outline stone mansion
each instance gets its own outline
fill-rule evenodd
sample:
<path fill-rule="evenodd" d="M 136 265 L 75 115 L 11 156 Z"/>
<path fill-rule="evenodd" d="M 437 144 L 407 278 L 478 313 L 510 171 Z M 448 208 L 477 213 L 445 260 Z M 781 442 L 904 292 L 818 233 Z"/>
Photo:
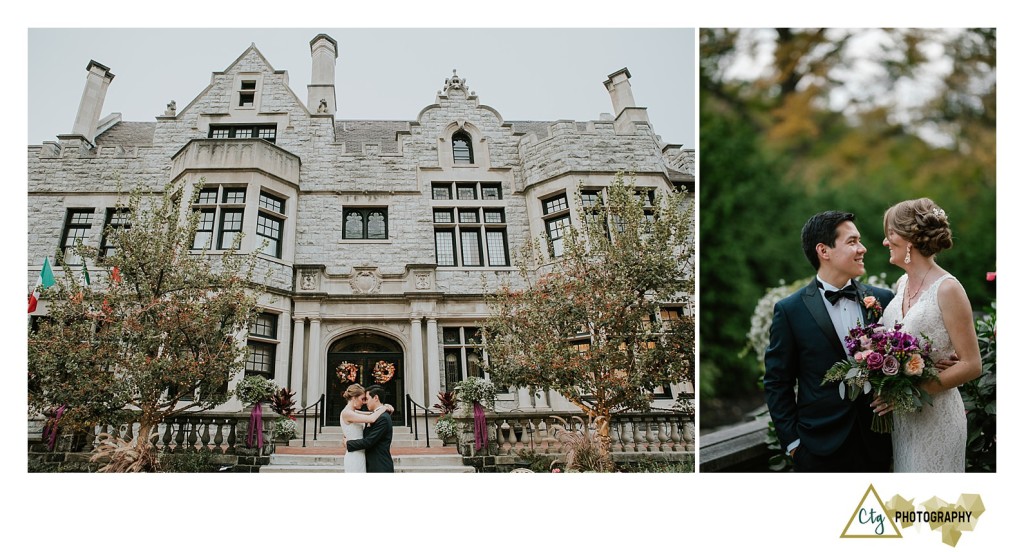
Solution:
<path fill-rule="evenodd" d="M 241 252 L 260 249 L 258 274 L 268 274 L 259 304 L 263 312 L 249 331 L 245 374 L 261 374 L 294 391 L 300 408 L 326 394 L 326 424 L 336 424 L 342 405 L 335 367 L 346 361 L 357 365 L 365 382 L 378 361 L 392 362 L 397 370 L 386 391 L 402 419 L 406 393 L 418 404 L 432 406 L 438 393 L 469 376 L 486 377 L 478 329 L 488 314 L 486 297 L 503 279 L 518 278 L 512 255 L 529 239 L 548 237 L 556 254 L 566 227 L 583 219 L 575 200 L 577 192 L 598 196 L 620 171 L 634 173 L 636 187 L 683 194 L 694 200 L 694 151 L 660 141 L 644 109 L 634 101 L 628 68 L 606 76 L 613 113 L 590 121 L 506 121 L 496 108 L 484 104 L 457 74 L 437 76 L 444 88 L 409 120 L 348 120 L 336 103 L 335 84 L 338 44 L 322 33 L 310 41 L 312 79 L 304 100 L 287 85 L 287 72 L 276 69 L 252 44 L 186 106 L 171 105 L 153 121 L 123 121 L 119 113 L 102 114 L 107 87 L 115 86 L 113 70 L 96 61 L 88 61 L 85 88 L 73 128 L 53 141 L 28 147 L 28 252 L 27 286 L 30 293 L 39 275 L 45 254 L 68 249 L 77 241 L 102 249 L 103 227 L 121 223 L 122 213 L 116 209 L 119 179 L 126 188 L 141 182 L 159 191 L 167 181 L 185 185 L 186 193 L 202 180 L 206 183 L 193 208 L 202 213 L 194 247 L 215 253 L 233 246 L 233 237 L 242 232 Z M 560 396 L 510 389 L 499 395 L 498 410 L 576 410 Z M 680 392 L 694 390 L 688 381 L 656 390 L 655 406 L 668 407 Z M 693 299 L 661 309 L 664 317 L 689 313 Z M 243 407 L 236 400 L 221 407 L 236 412 Z M 45 301 L 36 314 L 46 313 Z"/>

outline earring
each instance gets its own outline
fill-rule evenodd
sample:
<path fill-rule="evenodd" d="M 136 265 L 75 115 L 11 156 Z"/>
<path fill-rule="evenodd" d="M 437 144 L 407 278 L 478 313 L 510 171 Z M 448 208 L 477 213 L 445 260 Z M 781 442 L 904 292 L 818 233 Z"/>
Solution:
<path fill-rule="evenodd" d="M 911 247 L 912 246 L 908 245 L 906 255 L 904 259 L 904 263 L 908 265 L 911 264 Z"/>

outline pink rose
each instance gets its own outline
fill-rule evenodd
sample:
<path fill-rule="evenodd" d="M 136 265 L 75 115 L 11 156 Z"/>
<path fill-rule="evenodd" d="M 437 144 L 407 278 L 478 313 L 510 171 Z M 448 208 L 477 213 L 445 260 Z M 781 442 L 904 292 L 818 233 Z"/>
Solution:
<path fill-rule="evenodd" d="M 869 370 L 877 370 L 881 368 L 884 360 L 884 358 L 882 354 L 876 351 L 868 354 L 866 360 Z"/>
<path fill-rule="evenodd" d="M 877 304 L 877 299 L 873 296 L 866 296 L 863 301 L 866 308 L 871 309 Z"/>
<path fill-rule="evenodd" d="M 561 470 L 558 468 L 554 468 L 553 470 L 552 468 L 552 473 L 561 473 Z"/>
<path fill-rule="evenodd" d="M 895 357 L 890 355 L 886 355 L 883 361 L 881 370 L 884 375 L 889 376 L 893 376 L 899 373 L 900 365 L 898 359 Z"/>
<path fill-rule="evenodd" d="M 864 359 L 867 354 L 868 353 L 861 351 L 857 351 L 859 352 L 854 353 L 853 357 L 855 361 L 860 362 L 864 361 Z"/>
<path fill-rule="evenodd" d="M 923 357 L 918 354 L 913 354 L 904 365 L 904 373 L 910 376 L 917 376 L 922 375 L 925 364 Z"/>
<path fill-rule="evenodd" d="M 860 339 L 860 344 L 862 348 L 866 349 L 870 349 L 872 343 L 870 338 L 866 336 L 862 335 L 859 339 Z"/>

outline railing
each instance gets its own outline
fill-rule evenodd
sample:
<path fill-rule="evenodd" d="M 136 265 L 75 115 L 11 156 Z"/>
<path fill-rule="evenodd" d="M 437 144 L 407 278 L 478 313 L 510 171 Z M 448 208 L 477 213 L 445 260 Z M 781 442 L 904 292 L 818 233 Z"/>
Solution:
<path fill-rule="evenodd" d="M 297 413 L 303 415 L 303 428 L 302 447 L 306 448 L 306 438 L 307 430 L 306 423 L 308 418 L 307 411 L 312 408 L 314 417 L 313 441 L 317 440 L 318 429 L 322 426 L 321 411 L 325 402 L 325 395 L 323 393 L 315 403 L 302 409 Z"/>
<path fill-rule="evenodd" d="M 563 442 L 559 439 L 558 431 L 579 431 L 585 427 L 590 431 L 595 431 L 594 427 L 576 413 L 540 413 L 507 412 L 486 414 L 489 434 L 495 437 L 493 453 L 498 456 L 511 456 L 528 449 L 540 454 L 560 454 L 565 452 Z M 615 414 L 609 425 L 611 453 L 671 453 L 694 452 L 694 429 L 692 416 L 682 413 L 665 411 L 661 412 Z M 472 423 L 470 418 L 463 421 Z"/>
<path fill-rule="evenodd" d="M 247 422 L 249 416 L 244 414 L 200 415 L 177 416 L 159 424 L 155 432 L 153 441 L 159 451 L 175 453 L 193 451 L 208 450 L 215 454 L 235 455 L 239 433 L 237 429 L 239 422 Z M 138 430 L 138 423 L 115 425 L 98 425 L 94 429 L 92 442 L 86 444 L 88 449 L 94 448 L 99 442 L 101 433 L 128 441 L 134 439 Z M 270 425 L 264 431 L 264 438 L 266 442 L 272 441 Z"/>
<path fill-rule="evenodd" d="M 417 403 L 412 400 L 411 396 L 407 393 L 406 398 L 406 414 L 408 422 L 407 425 L 411 425 L 414 435 L 414 439 L 418 442 L 418 408 L 423 410 L 424 425 L 426 438 L 426 447 L 430 449 L 430 437 L 429 418 L 428 414 L 433 413 L 430 409 Z"/>

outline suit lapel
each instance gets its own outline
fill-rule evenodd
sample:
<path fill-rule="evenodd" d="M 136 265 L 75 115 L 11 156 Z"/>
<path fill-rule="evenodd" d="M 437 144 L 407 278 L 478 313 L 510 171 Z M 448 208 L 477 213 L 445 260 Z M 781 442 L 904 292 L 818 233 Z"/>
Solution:
<path fill-rule="evenodd" d="M 824 305 L 824 301 L 814 279 L 813 278 L 809 285 L 805 287 L 802 295 L 802 299 L 811 316 L 837 352 L 845 358 L 846 352 L 829 315 Z"/>
<path fill-rule="evenodd" d="M 864 300 L 867 295 L 868 290 L 862 283 L 855 279 L 851 281 L 853 282 L 857 290 L 858 304 L 860 308 L 861 318 L 862 323 L 865 327 L 871 323 L 872 313 L 869 312 L 865 305 Z"/>

